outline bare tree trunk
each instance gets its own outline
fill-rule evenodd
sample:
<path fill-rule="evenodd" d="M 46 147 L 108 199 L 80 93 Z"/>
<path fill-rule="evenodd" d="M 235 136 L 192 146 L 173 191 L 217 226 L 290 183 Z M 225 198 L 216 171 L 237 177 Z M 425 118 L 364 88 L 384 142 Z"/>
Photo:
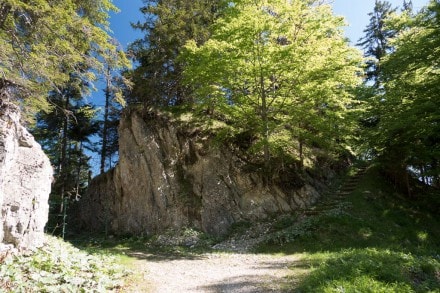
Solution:
<path fill-rule="evenodd" d="M 67 181 L 66 174 L 67 155 L 68 137 L 68 129 L 70 116 L 69 109 L 70 100 L 69 96 L 66 96 L 64 112 L 63 127 L 62 139 L 61 150 L 61 155 L 59 169 L 59 180 L 61 180 L 61 185 L 60 196 L 61 198 L 60 213 L 62 213 L 64 208 L 64 199 L 66 195 L 66 179 Z"/>
<path fill-rule="evenodd" d="M 304 162 L 303 145 L 303 140 L 301 139 L 299 139 L 299 151 L 300 163 L 300 167 L 302 170 L 304 166 Z"/>
<path fill-rule="evenodd" d="M 262 73 L 260 73 L 261 100 L 262 101 L 261 108 L 261 115 L 263 126 L 263 152 L 264 162 L 265 172 L 269 172 L 270 163 L 270 159 L 269 138 L 268 115 L 267 100 L 264 83 L 264 78 Z"/>
<path fill-rule="evenodd" d="M 76 173 L 76 184 L 75 199 L 78 200 L 80 196 L 79 192 L 80 186 L 80 180 L 81 170 L 83 162 L 82 152 L 83 148 L 83 143 L 82 140 L 79 144 L 78 150 L 79 158 Z"/>
<path fill-rule="evenodd" d="M 111 91 L 110 86 L 111 88 L 110 72 L 110 68 L 108 65 L 107 69 L 107 73 L 106 78 L 107 83 L 105 91 L 105 101 L 104 118 L 104 122 L 102 136 L 101 162 L 100 167 L 100 172 L 102 175 L 105 171 L 105 164 L 107 153 L 107 146 L 108 140 L 107 136 L 109 119 L 109 109 L 110 105 Z"/>

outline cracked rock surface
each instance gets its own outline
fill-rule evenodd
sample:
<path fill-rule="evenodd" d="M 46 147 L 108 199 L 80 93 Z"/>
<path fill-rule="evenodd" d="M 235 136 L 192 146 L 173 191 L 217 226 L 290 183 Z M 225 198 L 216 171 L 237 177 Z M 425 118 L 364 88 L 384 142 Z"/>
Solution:
<path fill-rule="evenodd" d="M 14 105 L 2 103 L 0 109 L 0 244 L 3 248 L 12 247 L 19 249 L 32 249 L 43 245 L 44 239 L 44 227 L 48 218 L 48 199 L 51 187 L 53 171 L 49 160 L 31 134 L 21 125 L 19 110 Z M 0 251 L 4 250 L 0 246 Z"/>

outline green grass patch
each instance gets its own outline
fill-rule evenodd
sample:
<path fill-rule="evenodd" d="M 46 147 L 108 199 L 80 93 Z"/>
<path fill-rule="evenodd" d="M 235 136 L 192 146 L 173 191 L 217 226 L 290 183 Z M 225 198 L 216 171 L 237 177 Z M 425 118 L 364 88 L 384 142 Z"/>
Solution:
<path fill-rule="evenodd" d="M 438 217 L 431 213 L 432 207 L 424 206 L 431 201 L 422 194 L 420 200 L 409 200 L 398 194 L 380 175 L 376 168 L 371 168 L 359 183 L 356 189 L 339 204 L 313 215 L 294 215 L 290 220 L 285 218 L 274 226 L 274 230 L 268 237 L 265 243 L 258 248 L 259 252 L 270 253 L 301 254 L 302 261 L 292 265 L 292 276 L 301 271 L 301 277 L 292 277 L 291 287 L 285 290 L 297 292 L 440 292 L 440 225 Z"/>
<path fill-rule="evenodd" d="M 420 292 L 438 292 L 440 284 L 437 275 L 440 269 L 440 261 L 433 256 L 421 256 L 408 253 L 398 252 L 384 249 L 367 248 L 363 249 L 351 249 L 343 250 L 339 252 L 314 254 L 309 255 L 304 258 L 304 263 L 310 263 L 310 272 L 302 281 L 296 290 L 300 292 Z M 318 264 L 316 267 L 312 264 Z"/>

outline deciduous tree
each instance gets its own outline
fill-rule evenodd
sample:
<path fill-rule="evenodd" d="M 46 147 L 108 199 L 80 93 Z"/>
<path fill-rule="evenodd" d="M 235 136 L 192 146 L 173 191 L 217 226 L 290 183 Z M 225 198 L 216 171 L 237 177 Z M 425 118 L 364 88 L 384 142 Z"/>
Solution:
<path fill-rule="evenodd" d="M 435 185 L 439 185 L 440 169 L 440 119 L 440 71 L 439 67 L 440 53 L 440 1 L 431 0 L 429 5 L 416 15 L 403 14 L 392 19 L 390 23 L 393 29 L 399 32 L 391 44 L 396 50 L 383 59 L 382 63 L 385 94 L 377 97 L 373 104 L 380 112 L 380 119 L 372 142 L 381 160 L 387 168 L 401 174 L 405 174 L 409 170 L 418 170 L 419 176 L 430 179 L 431 183 Z"/>
<path fill-rule="evenodd" d="M 243 1 L 229 1 L 228 8 L 222 12 L 222 17 L 215 22 L 212 37 L 203 45 L 198 44 L 195 40 L 188 42 L 182 56 L 185 66 L 184 74 L 187 84 L 192 87 L 196 105 L 202 112 L 228 122 L 238 132 L 252 132 L 256 137 L 252 147 L 256 153 L 261 152 L 266 170 L 270 169 L 271 153 L 276 152 L 289 152 L 296 140 L 298 144 L 299 160 L 303 159 L 304 143 L 310 151 L 314 146 L 320 146 L 329 153 L 340 148 L 346 140 L 347 131 L 351 124 L 348 114 L 354 104 L 350 90 L 359 83 L 360 52 L 348 45 L 342 33 L 343 19 L 333 15 L 330 6 L 322 4 L 318 1 L 245 0 Z"/>

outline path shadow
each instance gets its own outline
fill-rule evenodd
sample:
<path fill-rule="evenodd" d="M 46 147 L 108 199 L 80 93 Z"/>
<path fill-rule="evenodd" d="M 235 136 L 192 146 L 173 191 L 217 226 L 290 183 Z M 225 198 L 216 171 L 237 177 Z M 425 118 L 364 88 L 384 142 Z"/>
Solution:
<path fill-rule="evenodd" d="M 220 281 L 216 283 L 197 288 L 194 288 L 196 292 L 210 292 L 214 293 L 219 292 L 229 292 L 252 293 L 280 292 L 291 292 L 288 288 L 289 280 L 285 277 L 277 278 L 272 275 L 268 274 L 266 275 L 244 275 L 231 278 L 227 278 Z"/>
<path fill-rule="evenodd" d="M 159 261 L 182 260 L 180 259 L 195 260 L 206 258 L 206 253 L 210 252 L 209 248 L 201 247 L 169 246 L 152 245 L 149 243 L 147 238 L 137 237 L 120 238 L 116 237 L 107 237 L 102 235 L 92 234 L 81 234 L 77 235 L 73 235 L 66 240 L 78 248 L 92 254 L 108 254 L 118 256 L 122 255 L 142 260 Z"/>

